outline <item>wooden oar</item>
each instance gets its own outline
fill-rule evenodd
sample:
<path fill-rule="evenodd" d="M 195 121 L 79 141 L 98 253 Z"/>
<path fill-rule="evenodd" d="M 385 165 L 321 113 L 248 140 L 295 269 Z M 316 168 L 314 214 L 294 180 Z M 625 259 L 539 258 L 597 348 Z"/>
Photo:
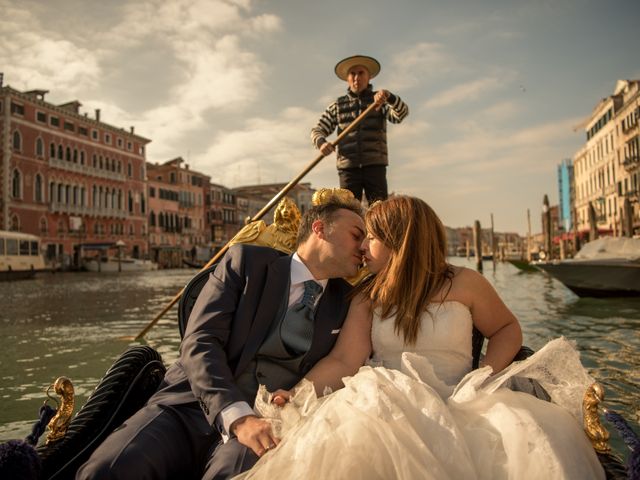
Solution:
<path fill-rule="evenodd" d="M 326 156 L 321 153 L 313 160 L 292 180 L 277 194 L 257 213 L 251 218 L 250 222 L 254 222 L 260 220 L 274 206 L 310 171 Z M 184 291 L 184 286 L 157 316 L 147 324 L 141 332 L 133 339 L 138 340 L 142 339 L 146 334 L 160 319 L 166 313 L 179 301 Z M 338 145 L 344 137 L 360 123 L 379 104 L 373 103 L 360 114 L 351 124 L 347 126 L 335 140 L 331 142 L 334 147 Z M 233 239 L 231 239 L 200 271 L 205 270 L 218 261 L 227 251 Z M 131 339 L 131 337 L 125 337 L 126 341 Z"/>

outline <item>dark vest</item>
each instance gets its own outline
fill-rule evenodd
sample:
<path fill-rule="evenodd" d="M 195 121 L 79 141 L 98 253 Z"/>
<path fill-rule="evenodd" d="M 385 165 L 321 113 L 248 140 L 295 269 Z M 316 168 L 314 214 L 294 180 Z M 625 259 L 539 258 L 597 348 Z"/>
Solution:
<path fill-rule="evenodd" d="M 344 318 L 340 319 L 338 314 L 327 319 L 323 322 L 316 317 L 314 324 L 314 329 L 311 346 L 308 352 L 301 355 L 293 355 L 288 351 L 281 338 L 281 327 L 288 305 L 288 287 L 286 295 L 281 304 L 277 318 L 278 322 L 273 322 L 267 335 L 254 358 L 247 367 L 236 379 L 237 385 L 245 395 L 248 402 L 252 405 L 255 399 L 259 384 L 265 385 L 268 391 L 272 392 L 278 389 L 292 389 L 316 363 L 330 352 L 334 345 L 338 335 L 330 333 L 334 330 L 341 328 Z"/>
<path fill-rule="evenodd" d="M 388 164 L 386 130 L 386 121 L 382 108 L 378 111 L 374 110 L 352 131 L 348 133 L 340 143 L 337 150 L 337 168 L 356 168 L 364 166 Z M 362 113 L 367 107 L 373 103 L 374 93 L 370 86 L 358 95 L 349 90 L 347 94 L 337 99 L 337 109 L 338 135 Z"/>

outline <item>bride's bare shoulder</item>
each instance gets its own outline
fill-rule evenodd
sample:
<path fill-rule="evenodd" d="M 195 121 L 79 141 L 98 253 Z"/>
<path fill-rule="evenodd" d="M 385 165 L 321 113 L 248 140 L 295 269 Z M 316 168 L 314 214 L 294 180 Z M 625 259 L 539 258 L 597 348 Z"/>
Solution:
<path fill-rule="evenodd" d="M 486 280 L 481 274 L 474 270 L 465 267 L 455 266 L 451 266 L 453 274 L 450 288 L 446 297 L 447 300 L 456 300 L 469 306 L 473 303 L 473 299 L 476 293 L 483 290 L 483 287 Z"/>

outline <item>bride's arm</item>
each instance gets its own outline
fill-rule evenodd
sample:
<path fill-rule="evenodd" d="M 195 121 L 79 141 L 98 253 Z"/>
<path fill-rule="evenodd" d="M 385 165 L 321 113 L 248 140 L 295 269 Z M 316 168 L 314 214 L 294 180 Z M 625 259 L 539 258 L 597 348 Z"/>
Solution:
<path fill-rule="evenodd" d="M 352 300 L 347 317 L 340 332 L 335 345 L 331 352 L 317 363 L 304 378 L 313 382 L 318 397 L 322 395 L 327 386 L 334 390 L 344 387 L 342 378 L 356 373 L 369 357 L 371 353 L 371 331 L 372 317 L 370 301 L 359 295 Z"/>
<path fill-rule="evenodd" d="M 470 307 L 474 325 L 488 340 L 487 349 L 482 364 L 491 366 L 495 374 L 509 365 L 522 345 L 522 332 L 518 320 L 501 299 L 488 281 L 480 274 L 472 270 L 465 269 L 465 291 L 470 295 Z"/>

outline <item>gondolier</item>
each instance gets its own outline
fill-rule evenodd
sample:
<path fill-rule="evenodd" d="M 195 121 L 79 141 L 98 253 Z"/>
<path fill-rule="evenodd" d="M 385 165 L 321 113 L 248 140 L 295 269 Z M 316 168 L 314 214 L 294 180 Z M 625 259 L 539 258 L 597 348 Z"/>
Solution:
<path fill-rule="evenodd" d="M 356 199 L 362 200 L 363 191 L 369 203 L 386 198 L 388 194 L 386 171 L 388 163 L 386 132 L 386 123 L 401 123 L 408 113 L 408 107 L 398 96 L 386 90 L 374 91 L 369 81 L 379 73 L 381 67 L 378 61 L 369 56 L 355 55 L 342 60 L 335 66 L 335 74 L 349 84 L 347 94 L 340 97 L 327 108 L 311 132 L 312 143 L 326 156 L 334 151 L 334 145 L 326 139 L 336 128 L 339 134 L 363 111 L 374 102 L 381 106 L 368 115 L 361 124 L 344 138 L 337 149 L 337 165 L 341 187 L 352 191 Z"/>

